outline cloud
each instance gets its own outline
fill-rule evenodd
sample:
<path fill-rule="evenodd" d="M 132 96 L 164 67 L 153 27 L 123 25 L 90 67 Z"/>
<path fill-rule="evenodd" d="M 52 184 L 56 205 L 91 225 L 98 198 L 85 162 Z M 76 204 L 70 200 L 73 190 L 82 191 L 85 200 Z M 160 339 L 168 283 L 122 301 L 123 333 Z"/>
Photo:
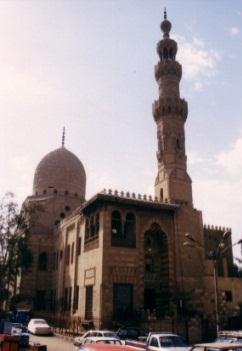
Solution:
<path fill-rule="evenodd" d="M 235 242 L 242 238 L 242 219 L 241 215 L 242 211 L 242 197 L 240 196 L 242 187 L 242 164 L 241 160 L 242 150 L 242 131 L 238 138 L 225 150 L 215 155 L 209 156 L 209 158 L 204 157 L 202 158 L 196 154 L 193 153 L 188 155 L 189 167 L 190 168 L 193 181 L 193 185 L 194 201 L 197 208 L 202 210 L 204 223 L 227 227 L 231 227 L 233 234 L 233 242 Z M 201 161 L 204 165 L 201 172 Z"/>
<path fill-rule="evenodd" d="M 239 34 L 240 33 L 240 29 L 237 27 L 232 27 L 228 29 L 228 30 L 231 35 L 231 36 L 235 36 Z"/>
<path fill-rule="evenodd" d="M 188 151 L 187 153 L 188 163 L 190 166 L 199 164 L 204 163 L 205 160 L 197 153 L 195 152 L 190 152 Z"/>
<path fill-rule="evenodd" d="M 221 57 L 219 53 L 213 49 L 207 48 L 202 40 L 194 36 L 189 42 L 185 37 L 179 36 L 175 36 L 179 44 L 178 56 L 178 60 L 182 63 L 184 74 L 184 78 L 188 80 L 193 82 L 193 89 L 197 91 L 202 90 L 204 85 L 208 83 L 208 78 L 212 77 L 216 74 L 217 64 Z"/>
<path fill-rule="evenodd" d="M 216 163 L 223 168 L 223 171 L 233 176 L 235 175 L 236 177 L 240 175 L 242 180 L 242 164 L 241 160 L 242 150 L 242 134 L 229 148 L 229 149 L 222 152 L 216 156 Z"/>

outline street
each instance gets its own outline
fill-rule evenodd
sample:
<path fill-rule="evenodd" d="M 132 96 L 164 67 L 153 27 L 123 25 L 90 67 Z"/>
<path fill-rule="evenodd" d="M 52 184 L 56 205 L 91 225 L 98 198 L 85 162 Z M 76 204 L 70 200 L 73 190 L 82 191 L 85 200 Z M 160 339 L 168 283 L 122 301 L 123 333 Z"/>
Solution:
<path fill-rule="evenodd" d="M 73 342 L 69 340 L 61 337 L 51 336 L 40 336 L 30 335 L 30 343 L 32 344 L 34 343 L 38 343 L 42 345 L 46 345 L 47 347 L 47 351 L 57 351 L 55 350 L 62 351 L 74 351 L 74 347 L 72 343 Z"/>

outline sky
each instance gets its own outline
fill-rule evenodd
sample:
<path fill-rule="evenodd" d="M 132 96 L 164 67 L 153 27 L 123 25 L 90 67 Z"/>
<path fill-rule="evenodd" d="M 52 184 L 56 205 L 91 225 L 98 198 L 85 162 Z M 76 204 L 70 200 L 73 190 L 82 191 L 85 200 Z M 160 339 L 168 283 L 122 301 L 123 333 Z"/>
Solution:
<path fill-rule="evenodd" d="M 181 83 L 181 96 L 188 101 L 189 113 L 186 123 L 186 151 L 188 159 L 188 171 L 193 181 L 193 195 L 195 207 L 203 212 L 203 223 L 232 228 L 234 243 L 242 237 L 242 34 L 242 0 L 64 0 L 0 0 L 0 195 L 12 190 L 19 204 L 32 192 L 32 185 L 35 168 L 44 155 L 61 146 L 62 126 L 66 128 L 66 147 L 80 158 L 85 168 L 87 176 L 87 198 L 106 188 L 153 195 L 155 178 L 157 171 L 156 151 L 157 147 L 156 126 L 152 116 L 152 103 L 158 96 L 158 88 L 154 76 L 154 66 L 158 61 L 155 44 L 162 38 L 160 24 L 166 6 L 168 18 L 172 23 L 171 37 L 178 42 L 177 60 L 183 65 L 183 75 Z"/>

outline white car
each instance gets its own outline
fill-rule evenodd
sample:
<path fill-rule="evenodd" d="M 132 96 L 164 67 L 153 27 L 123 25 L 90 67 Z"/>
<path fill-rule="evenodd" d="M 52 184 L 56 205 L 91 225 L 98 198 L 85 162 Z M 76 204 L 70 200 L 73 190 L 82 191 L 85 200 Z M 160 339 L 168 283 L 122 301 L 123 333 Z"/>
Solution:
<path fill-rule="evenodd" d="M 147 346 L 150 351 L 165 351 L 169 349 L 169 351 L 189 351 L 189 347 L 184 343 L 181 337 L 181 336 L 175 334 L 163 333 L 158 334 L 154 333 L 155 334 L 151 333 L 151 334 L 147 339 Z"/>
<path fill-rule="evenodd" d="M 48 323 L 47 323 L 45 319 L 31 319 L 29 323 L 28 322 L 28 327 L 27 327 L 29 332 L 33 334 L 40 335 L 51 335 L 51 328 Z"/>
<path fill-rule="evenodd" d="M 96 343 L 117 345 L 122 345 L 122 341 L 119 338 L 115 337 L 103 337 L 99 336 L 101 337 L 88 337 L 84 340 L 83 345 L 88 344 L 96 344 Z"/>
<path fill-rule="evenodd" d="M 84 342 L 86 338 L 95 337 L 103 337 L 114 338 L 119 339 L 115 332 L 107 330 L 89 330 L 81 336 L 75 337 L 73 342 L 74 344 L 74 346 L 81 346 Z"/>
<path fill-rule="evenodd" d="M 146 342 L 144 342 L 137 340 L 127 340 L 126 339 L 125 344 L 130 346 L 143 349 L 147 349 L 150 351 L 189 351 L 190 348 L 184 343 L 181 337 L 181 336 L 171 333 L 150 333 L 147 338 Z"/>

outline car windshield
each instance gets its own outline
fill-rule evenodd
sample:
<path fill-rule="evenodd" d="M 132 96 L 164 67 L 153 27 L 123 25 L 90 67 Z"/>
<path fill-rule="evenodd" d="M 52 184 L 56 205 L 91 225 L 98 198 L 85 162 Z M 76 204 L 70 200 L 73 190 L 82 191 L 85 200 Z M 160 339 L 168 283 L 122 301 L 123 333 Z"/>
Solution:
<path fill-rule="evenodd" d="M 159 336 L 160 346 L 163 347 L 184 347 L 186 346 L 182 339 L 178 336 L 161 336 L 160 338 Z"/>
<path fill-rule="evenodd" d="M 105 332 L 104 331 L 103 336 L 108 337 L 116 337 L 116 334 L 113 332 Z"/>
<path fill-rule="evenodd" d="M 116 344 L 120 345 L 121 344 L 120 340 L 97 340 L 96 343 L 112 344 Z"/>
<path fill-rule="evenodd" d="M 34 320 L 34 324 L 47 324 L 45 320 L 43 319 L 37 319 L 39 320 Z"/>

